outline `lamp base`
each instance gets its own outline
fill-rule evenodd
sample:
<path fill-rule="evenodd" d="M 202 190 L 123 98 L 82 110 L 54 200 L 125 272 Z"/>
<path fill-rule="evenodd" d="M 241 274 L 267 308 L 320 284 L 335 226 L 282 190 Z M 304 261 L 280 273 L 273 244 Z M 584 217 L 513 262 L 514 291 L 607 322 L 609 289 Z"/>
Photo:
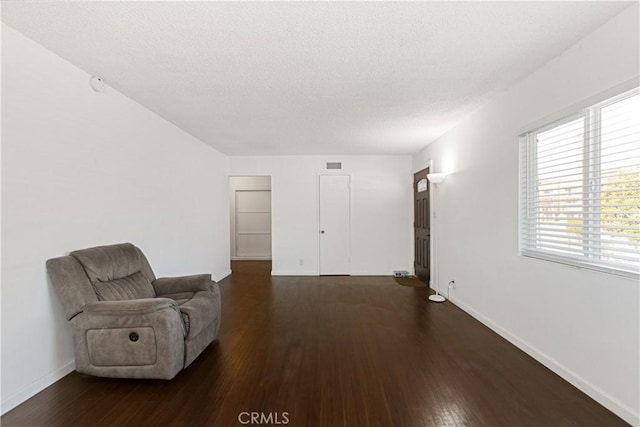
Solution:
<path fill-rule="evenodd" d="M 431 295 L 427 298 L 431 301 L 440 303 L 445 301 L 445 298 L 441 295 Z"/>

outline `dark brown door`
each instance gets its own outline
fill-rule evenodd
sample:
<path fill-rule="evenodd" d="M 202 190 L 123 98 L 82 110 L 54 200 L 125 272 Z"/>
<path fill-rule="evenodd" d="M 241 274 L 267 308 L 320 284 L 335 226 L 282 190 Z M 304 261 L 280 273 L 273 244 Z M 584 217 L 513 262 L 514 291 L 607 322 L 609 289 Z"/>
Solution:
<path fill-rule="evenodd" d="M 427 176 L 429 170 L 428 168 L 419 172 L 414 175 L 414 255 L 415 275 L 425 283 L 429 283 L 430 275 L 430 215 L 429 192 L 429 186 Z"/>

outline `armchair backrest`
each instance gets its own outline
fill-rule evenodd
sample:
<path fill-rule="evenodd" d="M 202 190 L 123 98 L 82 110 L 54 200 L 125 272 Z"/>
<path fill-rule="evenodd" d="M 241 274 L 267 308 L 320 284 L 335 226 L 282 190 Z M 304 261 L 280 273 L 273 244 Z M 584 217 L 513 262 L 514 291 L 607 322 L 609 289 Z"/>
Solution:
<path fill-rule="evenodd" d="M 150 267 L 143 272 L 143 265 L 149 266 L 146 258 L 137 247 L 129 243 L 95 247 L 71 252 L 70 255 L 78 260 L 83 267 L 99 299 L 104 301 L 127 300 L 145 298 L 151 298 L 157 296 L 151 283 L 155 278 Z"/>
<path fill-rule="evenodd" d="M 61 299 L 68 319 L 81 312 L 85 304 L 102 300 L 107 301 L 149 298 L 156 296 L 152 283 L 156 278 L 146 258 L 140 249 L 129 243 L 95 247 L 71 252 L 69 256 L 55 258 L 47 261 L 47 268 L 53 284 Z"/>
<path fill-rule="evenodd" d="M 83 311 L 83 307 L 87 304 L 98 301 L 98 298 L 81 264 L 73 256 L 64 256 L 56 258 L 50 259 L 46 262 L 47 270 L 53 285 L 60 299 L 64 309 L 66 318 L 69 320 L 79 313 Z"/>

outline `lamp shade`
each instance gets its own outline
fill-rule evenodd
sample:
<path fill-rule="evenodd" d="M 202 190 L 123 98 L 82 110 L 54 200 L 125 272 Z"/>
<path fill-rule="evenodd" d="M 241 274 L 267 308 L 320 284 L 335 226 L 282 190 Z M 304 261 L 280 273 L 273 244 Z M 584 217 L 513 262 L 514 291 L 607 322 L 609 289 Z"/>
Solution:
<path fill-rule="evenodd" d="M 447 174 L 443 173 L 433 173 L 427 175 L 428 180 L 432 183 L 437 184 L 442 183 L 445 179 Z"/>

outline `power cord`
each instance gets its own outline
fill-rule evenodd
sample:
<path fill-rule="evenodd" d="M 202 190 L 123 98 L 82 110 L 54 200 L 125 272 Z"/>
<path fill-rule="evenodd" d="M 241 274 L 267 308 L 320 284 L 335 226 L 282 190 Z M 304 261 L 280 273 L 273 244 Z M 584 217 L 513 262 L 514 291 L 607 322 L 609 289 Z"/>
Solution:
<path fill-rule="evenodd" d="M 450 289 L 454 288 L 455 286 L 455 281 L 453 280 L 449 282 L 447 288 L 447 300 L 451 299 L 449 297 Z"/>

